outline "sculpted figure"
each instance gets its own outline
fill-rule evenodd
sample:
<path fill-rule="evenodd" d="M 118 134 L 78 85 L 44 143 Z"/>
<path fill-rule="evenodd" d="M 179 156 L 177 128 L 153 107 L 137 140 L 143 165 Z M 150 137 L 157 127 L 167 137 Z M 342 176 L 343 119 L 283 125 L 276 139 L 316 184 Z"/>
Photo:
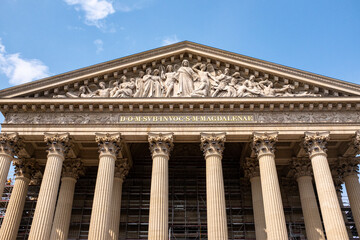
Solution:
<path fill-rule="evenodd" d="M 223 96 L 225 97 L 237 97 L 237 91 L 236 87 L 238 83 L 240 80 L 240 74 L 239 72 L 235 72 L 231 77 L 230 83 L 223 89 L 226 91 L 226 95 Z"/>
<path fill-rule="evenodd" d="M 103 98 L 108 98 L 110 97 L 110 93 L 111 89 L 110 88 L 106 88 L 106 86 L 105 82 L 101 82 L 99 83 L 100 89 L 99 89 L 94 92 L 93 91 L 94 97 Z"/>
<path fill-rule="evenodd" d="M 161 97 L 162 95 L 162 89 L 164 88 L 162 79 L 161 79 L 159 75 L 160 71 L 157 69 L 156 68 L 153 72 L 153 76 L 152 77 L 154 84 L 154 97 Z"/>
<path fill-rule="evenodd" d="M 183 60 L 182 63 L 181 67 L 178 70 L 175 76 L 179 83 L 179 89 L 177 94 L 180 96 L 189 97 L 192 92 L 193 92 L 194 88 L 194 84 L 193 84 L 195 73 L 191 67 L 190 68 L 188 60 Z"/>
<path fill-rule="evenodd" d="M 135 88 L 135 79 L 133 78 L 131 78 L 129 82 L 126 77 L 127 76 L 122 76 L 121 80 L 123 81 L 118 88 L 118 89 L 112 97 L 117 98 L 128 98 L 133 96 L 133 92 Z"/>
<path fill-rule="evenodd" d="M 223 74 L 221 70 L 218 70 L 218 76 L 217 76 L 215 81 L 217 85 L 216 87 L 215 85 L 215 91 L 212 95 L 212 97 L 222 97 L 228 94 L 227 93 L 225 90 L 225 89 L 228 85 L 233 77 L 229 76 L 230 71 L 229 68 L 225 68 L 224 72 Z"/>
<path fill-rule="evenodd" d="M 155 92 L 155 89 L 153 77 L 151 74 L 152 71 L 151 68 L 147 68 L 146 71 L 145 75 L 143 77 L 143 81 L 144 87 L 143 92 L 141 97 L 153 97 Z"/>
<path fill-rule="evenodd" d="M 252 75 L 248 78 L 250 79 L 244 80 L 246 81 L 242 84 L 248 89 L 246 90 L 254 95 L 259 95 L 261 92 L 259 85 L 256 81 L 255 83 L 255 77 L 256 76 Z"/>
<path fill-rule="evenodd" d="M 165 97 L 168 97 L 173 96 L 175 82 L 177 81 L 175 77 L 176 73 L 177 72 L 173 71 L 173 67 L 172 65 L 168 65 L 166 68 L 166 73 L 163 72 L 165 71 L 161 71 L 161 79 L 164 80 L 165 80 Z"/>
<path fill-rule="evenodd" d="M 191 95 L 191 97 L 207 97 L 209 95 L 210 85 L 209 81 L 205 78 L 203 78 L 199 81 L 201 82 L 199 86 L 195 89 Z"/>
<path fill-rule="evenodd" d="M 134 97 L 142 97 L 143 95 L 144 86 L 143 77 L 145 73 L 142 71 L 140 71 L 138 76 L 135 80 L 136 91 L 134 95 Z"/>
<path fill-rule="evenodd" d="M 210 79 L 213 79 L 211 80 L 216 81 L 216 78 L 211 74 L 207 71 L 206 72 L 207 68 L 206 64 L 198 63 L 194 65 L 192 69 L 199 75 L 200 79 L 201 85 L 206 82 L 209 87 L 210 85 Z M 206 96 L 208 96 L 209 92 L 208 90 L 206 93 Z"/>

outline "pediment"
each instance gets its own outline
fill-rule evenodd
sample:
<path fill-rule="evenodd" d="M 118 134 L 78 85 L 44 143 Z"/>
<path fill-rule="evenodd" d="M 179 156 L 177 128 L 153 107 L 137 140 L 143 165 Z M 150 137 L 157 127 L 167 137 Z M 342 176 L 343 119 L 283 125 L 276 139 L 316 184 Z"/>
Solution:
<path fill-rule="evenodd" d="M 257 97 L 326 97 L 349 96 L 359 96 L 360 89 L 359 85 L 311 73 L 245 56 L 186 41 L 171 45 L 84 68 L 6 89 L 0 91 L 0 98 L 118 98 L 167 98 L 190 97 L 195 98 L 232 97 L 236 98 Z"/>

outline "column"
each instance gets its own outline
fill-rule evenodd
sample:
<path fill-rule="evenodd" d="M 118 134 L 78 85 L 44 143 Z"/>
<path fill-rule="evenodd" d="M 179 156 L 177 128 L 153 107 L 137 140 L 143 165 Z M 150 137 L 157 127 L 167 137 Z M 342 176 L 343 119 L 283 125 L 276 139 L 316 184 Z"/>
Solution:
<path fill-rule="evenodd" d="M 169 238 L 168 233 L 168 186 L 168 162 L 173 145 L 173 133 L 148 133 L 148 139 L 153 162 L 152 169 L 150 200 L 149 224 L 148 235 L 148 240 L 165 240 Z"/>
<path fill-rule="evenodd" d="M 88 240 L 107 240 L 109 237 L 109 219 L 111 208 L 111 200 L 113 188 L 114 176 L 115 163 L 118 153 L 120 150 L 120 133 L 108 134 L 96 133 L 96 142 L 98 143 L 100 152 L 99 159 L 99 164 L 96 182 L 94 197 L 91 216 L 90 225 L 89 236 Z"/>
<path fill-rule="evenodd" d="M 326 150 L 326 144 L 329 139 L 329 132 L 305 132 L 304 147 L 308 154 L 311 160 L 318 196 L 325 229 L 328 240 L 342 240 L 349 239 L 335 189 L 327 158 Z"/>
<path fill-rule="evenodd" d="M 45 133 L 45 137 L 44 139 L 48 146 L 48 152 L 46 165 L 41 185 L 34 215 L 29 236 L 29 240 L 48 240 L 50 237 L 51 229 L 55 208 L 55 207 L 60 180 L 62 167 L 66 152 L 68 151 L 69 137 L 69 133 L 61 134 L 57 134 Z"/>
<path fill-rule="evenodd" d="M 277 132 L 269 133 L 259 133 L 255 132 L 253 135 L 253 150 L 257 156 L 259 162 L 261 182 L 263 198 L 267 200 L 264 201 L 264 208 L 267 236 L 269 240 L 287 240 L 288 237 L 285 219 L 282 201 L 275 161 L 275 144 L 277 140 Z"/>
<path fill-rule="evenodd" d="M 350 204 L 351 210 L 354 220 L 358 234 L 360 234 L 360 185 L 358 176 L 359 172 L 359 165 L 360 163 L 359 158 L 353 157 L 349 157 L 347 158 L 341 158 L 340 161 L 339 171 L 344 181 Z"/>
<path fill-rule="evenodd" d="M 228 235 L 226 211 L 225 197 L 223 176 L 222 167 L 222 155 L 226 138 L 225 133 L 201 133 L 201 149 L 204 154 L 206 162 L 206 184 L 207 206 L 207 232 L 209 240 L 223 240 L 228 239 Z"/>
<path fill-rule="evenodd" d="M 298 183 L 299 190 L 302 209 L 305 224 L 307 239 L 310 240 L 325 240 L 325 237 L 318 207 L 312 181 L 312 172 L 311 163 L 308 158 L 294 158 L 290 165 L 291 171 L 294 175 L 295 178 Z"/>
<path fill-rule="evenodd" d="M 0 234 L 0 240 L 15 240 L 17 236 L 18 231 L 21 220 L 29 184 L 32 177 L 38 170 L 36 162 L 34 159 L 19 158 L 14 160 L 15 170 L 16 177 L 14 186 L 11 195 L 10 200 L 6 209 L 6 213 L 1 227 Z"/>
<path fill-rule="evenodd" d="M 18 151 L 21 144 L 21 141 L 17 133 L 1 133 L 0 136 L 0 199 L 2 196 L 3 192 L 7 178 L 11 162 L 13 159 L 14 155 L 16 155 Z"/>
<path fill-rule="evenodd" d="M 253 206 L 254 218 L 256 238 L 258 240 L 267 240 L 266 227 L 264 211 L 264 206 L 262 192 L 260 174 L 259 164 L 256 158 L 247 158 L 244 166 L 245 176 L 249 178 L 251 183 L 252 200 Z"/>
<path fill-rule="evenodd" d="M 119 230 L 121 211 L 122 188 L 122 185 L 125 178 L 129 171 L 130 167 L 130 165 L 128 159 L 124 158 L 120 159 L 118 159 L 115 163 L 115 171 L 113 187 L 112 195 L 111 206 L 112 209 L 110 213 L 109 230 L 110 239 L 113 240 L 118 240 L 119 238 Z"/>
<path fill-rule="evenodd" d="M 73 201 L 75 186 L 76 182 L 80 175 L 84 175 L 84 169 L 82 163 L 79 159 L 71 159 L 64 161 L 62 172 L 61 185 L 57 202 L 54 220 L 52 227 L 50 238 L 52 240 L 67 240 L 70 223 Z"/>

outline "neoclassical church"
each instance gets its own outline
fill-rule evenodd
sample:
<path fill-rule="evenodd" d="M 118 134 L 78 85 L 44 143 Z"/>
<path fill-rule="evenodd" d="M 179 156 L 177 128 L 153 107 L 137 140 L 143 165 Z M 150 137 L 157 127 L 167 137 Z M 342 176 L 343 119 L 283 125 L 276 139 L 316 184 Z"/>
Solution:
<path fill-rule="evenodd" d="M 0 191 L 3 197 L 0 206 L 0 240 L 46 240 L 75 239 L 106 240 L 123 239 L 177 240 L 194 239 L 225 240 L 230 239 L 267 240 L 339 240 L 358 239 L 360 231 L 360 185 L 358 177 L 360 146 L 360 85 L 355 84 L 191 42 L 185 41 L 171 45 L 128 56 L 6 89 L 0 91 L 0 111 L 5 116 L 0 135 Z M 12 185 L 6 182 L 11 163 L 15 168 L 16 179 Z"/>

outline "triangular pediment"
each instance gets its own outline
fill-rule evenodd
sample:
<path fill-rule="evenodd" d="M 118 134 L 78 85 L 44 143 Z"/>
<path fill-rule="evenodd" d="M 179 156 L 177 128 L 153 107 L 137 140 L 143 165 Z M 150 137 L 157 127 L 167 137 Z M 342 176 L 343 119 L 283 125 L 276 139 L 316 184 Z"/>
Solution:
<path fill-rule="evenodd" d="M 0 98 L 136 98 L 177 97 L 293 97 L 316 97 L 359 96 L 360 89 L 359 85 L 311 73 L 261 60 L 190 42 L 186 41 L 140 53 L 43 79 L 6 89 L 0 91 Z"/>

